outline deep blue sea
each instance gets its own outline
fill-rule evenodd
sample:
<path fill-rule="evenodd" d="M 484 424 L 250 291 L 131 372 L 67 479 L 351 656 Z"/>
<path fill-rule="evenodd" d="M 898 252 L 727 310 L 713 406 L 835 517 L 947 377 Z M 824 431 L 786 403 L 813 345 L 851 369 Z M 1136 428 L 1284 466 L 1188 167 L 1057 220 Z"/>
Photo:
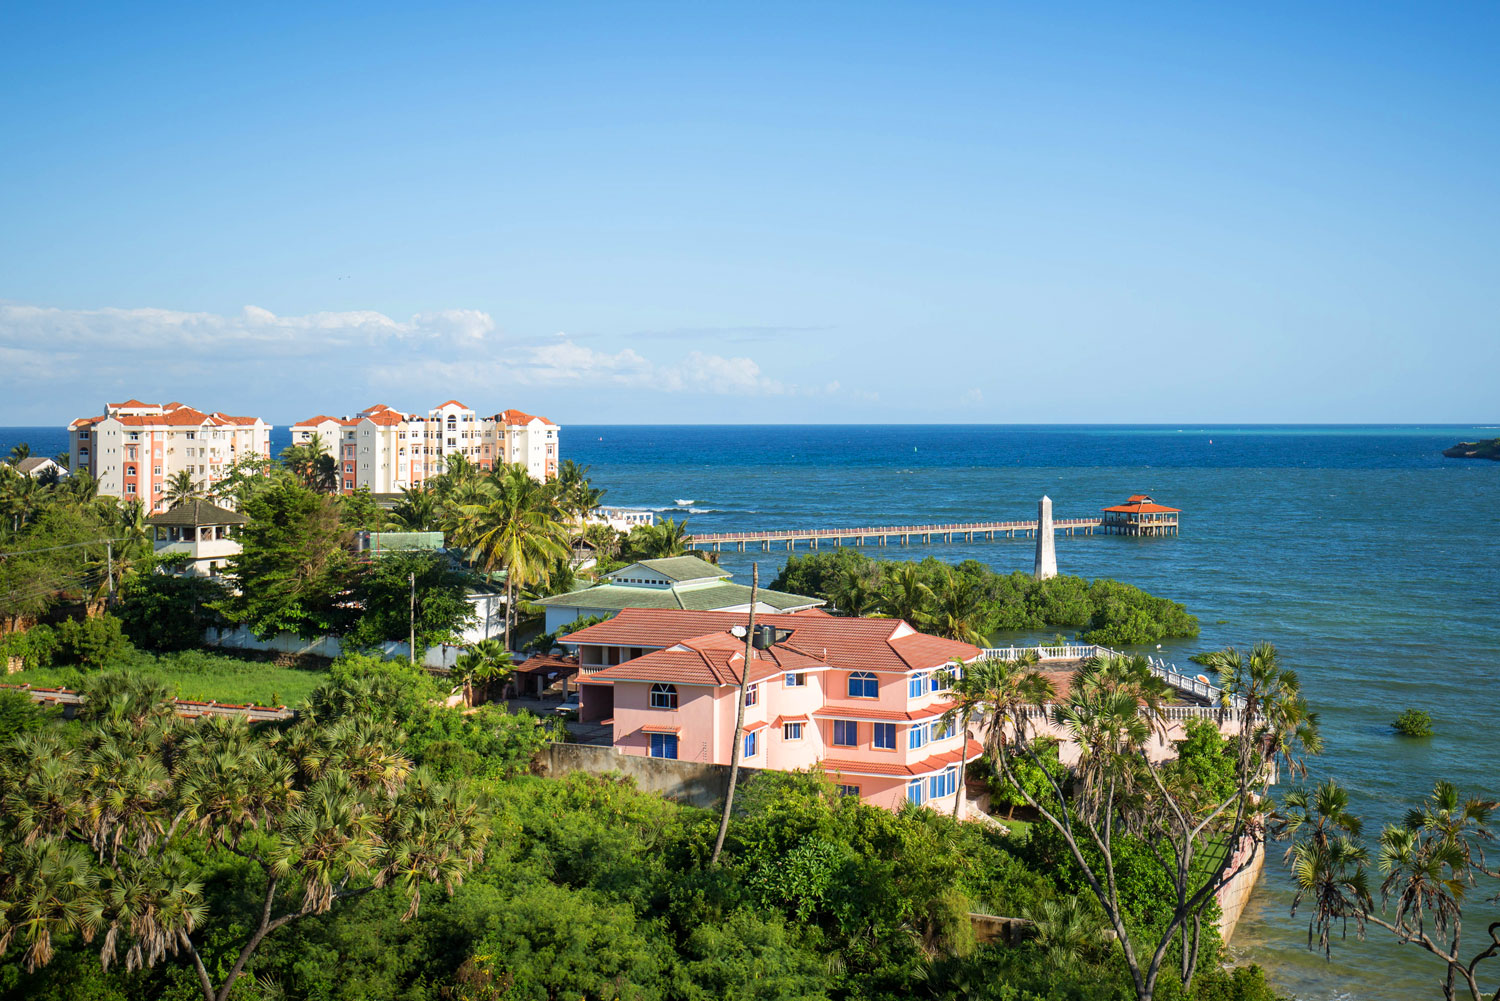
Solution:
<path fill-rule="evenodd" d="M 1500 462 L 1444 459 L 1440 450 L 1457 441 L 1500 435 L 1500 429 L 1475 427 L 935 426 L 564 426 L 562 455 L 589 466 L 609 505 L 650 508 L 682 518 L 698 531 L 1033 518 L 1040 495 L 1051 495 L 1057 517 L 1089 514 L 1138 492 L 1185 511 L 1178 538 L 1057 537 L 1057 559 L 1062 572 L 1118 578 L 1185 603 L 1203 622 L 1200 640 L 1169 645 L 1165 653 L 1181 665 L 1197 650 L 1269 640 L 1298 672 L 1321 717 L 1328 749 L 1313 765 L 1313 780 L 1332 774 L 1347 783 L 1372 835 L 1444 776 L 1473 792 L 1500 799 L 1500 733 L 1495 726 L 1500 660 Z M 1306 921 L 1289 917 L 1290 891 L 1278 864 L 1269 868 L 1235 937 L 1234 953 L 1265 965 L 1279 986 L 1303 999 L 1437 997 L 1438 966 L 1411 947 L 1338 942 L 1332 964 L 1305 951 Z M 1031 569 L 1032 543 L 1016 540 L 878 549 L 884 558 L 980 559 L 1003 571 Z M 1397 738 L 1387 724 L 1405 706 L 1425 707 L 1436 719 L 1438 736 L 1418 742 Z M 62 451 L 67 441 L 58 429 L 0 429 L 0 451 L 26 439 L 40 455 Z M 724 565 L 748 577 L 750 560 L 761 560 L 763 580 L 776 575 L 786 553 L 723 554 Z"/>

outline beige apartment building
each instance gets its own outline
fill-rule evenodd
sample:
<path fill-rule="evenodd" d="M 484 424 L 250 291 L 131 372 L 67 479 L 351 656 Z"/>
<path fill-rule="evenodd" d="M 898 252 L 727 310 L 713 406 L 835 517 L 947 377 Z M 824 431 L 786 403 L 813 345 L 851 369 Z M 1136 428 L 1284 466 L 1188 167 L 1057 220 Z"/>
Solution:
<path fill-rule="evenodd" d="M 225 476 L 236 462 L 248 456 L 270 457 L 270 425 L 257 417 L 232 416 L 219 412 L 204 412 L 175 401 L 160 406 L 133 399 L 106 405 L 104 415 L 73 420 L 69 425 L 71 470 L 88 470 L 97 482 L 100 494 L 142 502 L 150 513 L 166 509 L 166 481 L 185 469 L 200 488 L 207 490 Z"/>
<path fill-rule="evenodd" d="M 375 493 L 394 493 L 442 473 L 450 456 L 460 455 L 486 470 L 500 463 L 523 464 L 533 478 L 543 482 L 557 475 L 560 427 L 546 419 L 512 409 L 482 417 L 459 401 L 450 400 L 422 415 L 404 413 L 379 403 L 351 417 L 316 416 L 291 425 L 293 444 L 304 444 L 317 436 L 338 464 L 340 491 L 348 493 L 364 487 Z"/>

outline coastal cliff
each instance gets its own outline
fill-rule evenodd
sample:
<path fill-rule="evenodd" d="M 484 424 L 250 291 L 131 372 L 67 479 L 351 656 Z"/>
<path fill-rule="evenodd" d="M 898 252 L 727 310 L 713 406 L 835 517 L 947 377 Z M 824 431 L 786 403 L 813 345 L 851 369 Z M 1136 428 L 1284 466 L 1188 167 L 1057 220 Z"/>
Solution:
<path fill-rule="evenodd" d="M 1500 438 L 1496 438 L 1485 441 L 1473 442 L 1462 442 L 1443 451 L 1443 456 L 1458 458 L 1479 458 L 1500 461 Z"/>

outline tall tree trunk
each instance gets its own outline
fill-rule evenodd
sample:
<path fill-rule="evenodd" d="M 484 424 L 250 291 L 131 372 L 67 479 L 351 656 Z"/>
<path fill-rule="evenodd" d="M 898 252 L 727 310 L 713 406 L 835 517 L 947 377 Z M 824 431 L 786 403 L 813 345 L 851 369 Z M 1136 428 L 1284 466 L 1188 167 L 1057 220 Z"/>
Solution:
<path fill-rule="evenodd" d="M 969 718 L 966 712 L 961 720 L 961 754 L 957 788 L 955 794 L 954 819 L 960 819 L 966 794 L 967 753 L 968 731 Z"/>
<path fill-rule="evenodd" d="M 755 609 L 758 587 L 758 563 L 753 563 L 749 616 L 745 642 L 744 659 L 741 672 L 742 676 L 739 688 L 736 724 L 731 751 L 731 767 L 719 830 L 709 866 L 717 865 L 727 833 L 737 781 L 741 756 L 746 693 L 751 666 L 751 658 L 755 628 Z"/>

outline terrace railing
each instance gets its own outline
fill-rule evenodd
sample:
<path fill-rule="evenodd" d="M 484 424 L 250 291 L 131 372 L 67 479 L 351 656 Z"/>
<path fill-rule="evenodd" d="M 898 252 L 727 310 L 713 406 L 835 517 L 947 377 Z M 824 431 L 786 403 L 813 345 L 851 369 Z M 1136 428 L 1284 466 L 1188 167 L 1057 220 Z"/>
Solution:
<path fill-rule="evenodd" d="M 1047 646 L 988 648 L 983 651 L 982 658 L 1013 661 L 1030 652 L 1036 652 L 1040 662 L 1057 661 L 1081 661 L 1109 655 L 1124 656 L 1118 651 L 1098 644 L 1069 644 Z M 1169 665 L 1164 659 L 1147 656 L 1147 661 L 1152 673 L 1176 690 L 1207 702 L 1209 707 L 1172 707 L 1187 709 L 1220 708 L 1228 705 L 1224 691 L 1210 682 L 1177 671 L 1175 665 Z M 1238 710 L 1243 707 L 1243 699 L 1235 695 L 1231 700 L 1233 709 Z"/>

